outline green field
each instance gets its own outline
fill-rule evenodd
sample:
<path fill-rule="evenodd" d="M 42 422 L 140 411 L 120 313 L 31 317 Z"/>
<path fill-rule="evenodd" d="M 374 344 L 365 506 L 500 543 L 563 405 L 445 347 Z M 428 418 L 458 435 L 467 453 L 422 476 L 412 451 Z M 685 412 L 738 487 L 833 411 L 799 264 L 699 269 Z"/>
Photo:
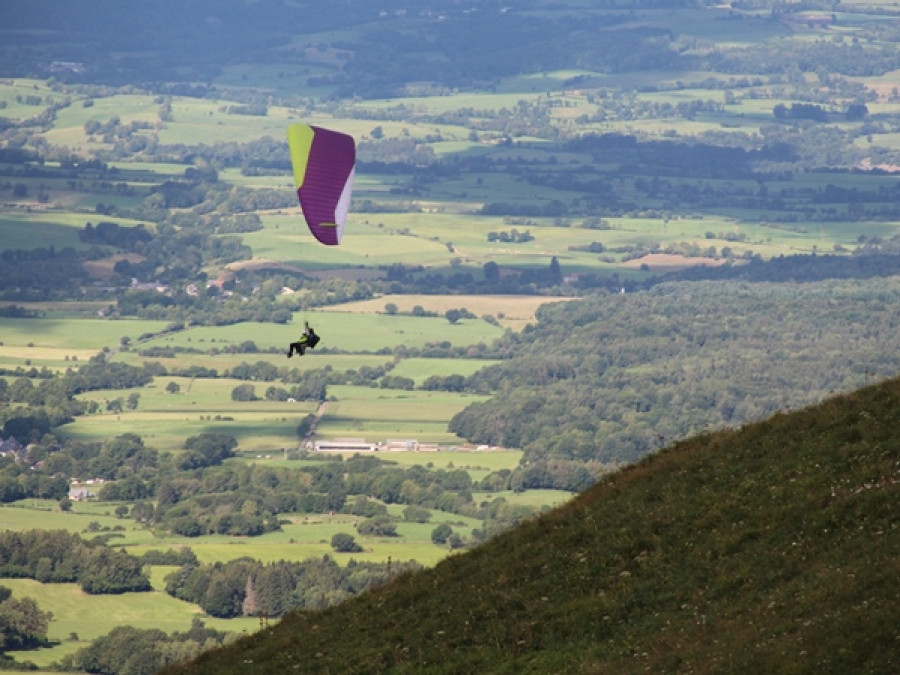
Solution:
<path fill-rule="evenodd" d="M 166 326 L 168 322 L 136 319 L 108 320 L 97 319 L 21 318 L 0 317 L 0 332 L 4 346 L 11 346 L 24 349 L 43 348 L 79 350 L 94 349 L 99 351 L 105 347 L 112 349 L 118 347 L 123 336 L 134 340 L 144 333 L 158 332 Z"/>
<path fill-rule="evenodd" d="M 328 388 L 335 401 L 329 401 L 317 429 L 317 436 L 328 439 L 354 437 L 362 437 L 369 441 L 382 441 L 396 438 L 415 439 L 422 442 L 456 445 L 462 443 L 462 439 L 447 431 L 447 424 L 454 414 L 468 405 L 486 398 L 478 396 L 448 392 L 408 391 L 387 390 L 353 386 L 336 386 Z"/>
<path fill-rule="evenodd" d="M 246 381 L 221 377 L 229 370 L 242 364 L 271 363 L 280 370 L 278 380 L 250 382 L 261 400 L 270 386 L 289 389 L 294 385 L 279 381 L 288 370 L 332 369 L 338 372 L 388 366 L 392 375 L 409 378 L 420 386 L 429 376 L 470 375 L 491 362 L 471 359 L 394 359 L 391 355 L 361 354 L 401 346 L 418 347 L 446 341 L 459 346 L 488 342 L 501 335 L 504 329 L 479 319 L 464 320 L 453 326 L 441 317 L 392 316 L 350 305 L 345 310 L 306 314 L 323 335 L 323 347 L 350 351 L 339 355 L 320 350 L 288 362 L 281 350 L 296 337 L 297 325 L 271 326 L 249 323 L 220 327 L 195 327 L 138 342 L 137 337 L 157 332 L 166 326 L 165 322 L 61 317 L 56 306 L 48 317 L 27 319 L 0 318 L 3 342 L 0 346 L 0 367 L 45 367 L 59 371 L 77 367 L 107 347 L 113 360 L 140 366 L 149 360 L 172 370 L 200 366 L 218 371 L 217 379 L 160 376 L 144 387 L 124 390 L 100 390 L 83 393 L 78 398 L 99 403 L 99 413 L 81 416 L 55 431 L 61 439 L 100 440 L 127 432 L 139 434 L 150 448 L 179 451 L 187 437 L 206 432 L 222 432 L 236 437 L 241 450 L 254 453 L 279 453 L 299 445 L 296 429 L 300 420 L 317 409 L 315 402 L 267 401 L 236 402 L 230 399 L 232 390 Z M 457 446 L 462 441 L 446 429 L 451 416 L 479 397 L 443 392 L 400 391 L 377 388 L 330 386 L 327 394 L 332 400 L 317 433 L 322 439 L 361 435 L 376 443 L 398 436 Z M 510 320 L 525 321 L 542 298 L 510 300 Z M 191 348 L 201 352 L 176 353 L 172 358 L 143 358 L 136 350 L 156 346 Z M 208 353 L 250 340 L 266 352 L 245 354 Z M 139 396 L 136 409 L 107 412 L 107 404 L 116 399 L 126 400 L 132 393 Z M 123 337 L 131 338 L 132 348 L 117 349 Z M 176 394 L 165 390 L 171 384 L 178 385 Z M 477 310 L 478 297 L 467 303 Z"/>
<path fill-rule="evenodd" d="M 299 358 L 289 362 L 279 354 L 301 332 L 304 319 L 315 326 L 322 339 L 318 350 L 303 358 L 318 359 L 324 350 L 371 353 L 400 346 L 420 348 L 432 343 L 449 342 L 455 346 L 466 346 L 493 340 L 503 335 L 503 329 L 478 319 L 462 320 L 452 326 L 444 317 L 426 317 L 329 311 L 325 312 L 318 311 L 295 314 L 293 323 L 281 325 L 250 323 L 240 323 L 228 326 L 197 326 L 142 342 L 141 347 L 163 346 L 178 347 L 192 347 L 197 349 L 222 348 L 252 340 L 261 350 L 278 349 L 279 356 L 247 354 L 244 359 L 250 363 L 263 358 L 281 360 L 283 365 L 293 367 L 303 361 Z"/>
<path fill-rule="evenodd" d="M 86 595 L 76 584 L 44 584 L 28 579 L 3 579 L 2 584 L 12 590 L 14 597 L 32 597 L 42 610 L 53 612 L 47 638 L 60 643 L 52 648 L 9 653 L 19 661 L 29 660 L 41 667 L 46 667 L 66 655 L 88 646 L 91 641 L 108 633 L 117 626 L 130 626 L 141 629 L 159 629 L 170 633 L 189 629 L 194 618 L 199 616 L 208 627 L 235 632 L 253 632 L 259 628 L 259 620 L 252 618 L 241 618 L 230 620 L 215 619 L 204 615 L 201 608 L 166 595 L 157 580 L 154 591 L 143 593 L 127 593 L 119 595 Z"/>

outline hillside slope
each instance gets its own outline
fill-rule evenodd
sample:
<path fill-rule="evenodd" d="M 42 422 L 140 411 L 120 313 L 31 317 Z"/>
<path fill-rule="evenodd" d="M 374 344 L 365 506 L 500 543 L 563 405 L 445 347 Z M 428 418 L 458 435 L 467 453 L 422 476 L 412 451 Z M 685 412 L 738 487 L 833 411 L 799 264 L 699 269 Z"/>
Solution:
<path fill-rule="evenodd" d="M 312 673 L 531 673 L 714 672 L 889 673 L 900 660 L 900 380 L 893 380 L 737 430 L 701 436 L 673 445 L 599 484 L 565 506 L 470 551 L 328 610 L 290 615 L 275 626 L 166 674 L 307 672 Z"/>

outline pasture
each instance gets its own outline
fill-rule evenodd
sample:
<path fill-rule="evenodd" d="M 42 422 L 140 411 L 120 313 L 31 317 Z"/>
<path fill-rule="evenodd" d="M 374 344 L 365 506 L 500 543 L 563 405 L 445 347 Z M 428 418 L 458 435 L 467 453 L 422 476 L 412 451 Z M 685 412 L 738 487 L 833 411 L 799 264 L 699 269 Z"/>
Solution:
<path fill-rule="evenodd" d="M 127 337 L 133 341 L 143 334 L 161 331 L 168 323 L 160 321 L 129 319 L 113 320 L 74 318 L 20 318 L 0 317 L 0 334 L 4 345 L 24 349 L 23 353 L 27 356 L 27 350 L 33 348 L 48 348 L 76 353 L 80 350 L 101 350 L 105 347 L 112 349 L 118 347 L 122 338 Z"/>
<path fill-rule="evenodd" d="M 393 439 L 415 439 L 421 442 L 457 445 L 462 443 L 461 439 L 446 430 L 452 416 L 471 403 L 481 401 L 487 397 L 447 392 L 389 390 L 346 385 L 329 386 L 330 395 L 336 399 L 328 402 L 316 431 L 317 438 L 330 439 L 353 437 L 362 437 L 371 442 Z"/>
<path fill-rule="evenodd" d="M 39 116 L 51 105 L 63 97 L 53 92 L 46 81 L 24 78 L 0 80 L 0 101 L 4 106 L 2 110 L 2 116 L 13 120 L 22 121 Z"/>
<path fill-rule="evenodd" d="M 7 209 L 0 211 L 0 227 L 4 235 L 0 239 L 0 250 L 7 250 L 45 248 L 52 246 L 58 250 L 68 248 L 83 250 L 90 247 L 78 240 L 78 230 L 83 228 L 89 218 L 79 214 L 67 214 L 28 208 L 14 210 Z"/>
<path fill-rule="evenodd" d="M 46 649 L 8 653 L 19 661 L 29 660 L 41 667 L 47 667 L 67 654 L 73 653 L 119 626 L 130 626 L 141 629 L 158 629 L 171 633 L 188 631 L 193 619 L 199 617 L 211 628 L 236 632 L 253 632 L 259 628 L 259 621 L 254 618 L 244 617 L 228 620 L 206 617 L 198 606 L 168 596 L 157 584 L 153 591 L 142 593 L 127 593 L 119 595 L 87 595 L 76 584 L 44 584 L 28 579 L 3 579 L 2 584 L 10 588 L 14 597 L 32 597 L 42 610 L 54 613 L 48 631 L 48 639 L 59 641 L 58 645 Z"/>
<path fill-rule="evenodd" d="M 292 323 L 280 325 L 252 323 L 242 323 L 226 326 L 198 326 L 146 340 L 141 346 L 155 346 L 190 347 L 206 349 L 213 347 L 221 349 L 229 345 L 238 345 L 246 341 L 254 341 L 261 350 L 277 350 L 275 355 L 246 354 L 245 361 L 252 363 L 263 357 L 291 367 L 308 359 L 322 359 L 318 365 L 323 368 L 327 363 L 326 350 L 334 350 L 342 352 L 371 353 L 400 347 L 421 348 L 429 344 L 448 341 L 455 346 L 466 346 L 490 341 L 502 335 L 503 329 L 478 319 L 461 320 L 452 325 L 443 317 L 372 314 L 315 310 L 303 313 L 295 313 Z M 282 353 L 301 331 L 304 320 L 308 320 L 320 334 L 323 340 L 317 350 L 300 359 L 287 361 Z"/>

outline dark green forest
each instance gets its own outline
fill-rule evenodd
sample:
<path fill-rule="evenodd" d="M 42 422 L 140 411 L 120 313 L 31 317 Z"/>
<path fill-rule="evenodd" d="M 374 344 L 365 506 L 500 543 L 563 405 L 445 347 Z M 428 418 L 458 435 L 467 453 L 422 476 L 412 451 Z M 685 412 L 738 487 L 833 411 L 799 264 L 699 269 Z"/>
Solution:
<path fill-rule="evenodd" d="M 538 323 L 519 334 L 508 334 L 496 347 L 499 354 L 513 357 L 499 365 L 487 367 L 468 380 L 474 390 L 497 392 L 490 401 L 470 406 L 451 421 L 451 429 L 476 442 L 523 447 L 530 472 L 538 475 L 542 460 L 551 458 L 571 460 L 630 461 L 672 440 L 707 430 L 763 419 L 790 404 L 796 406 L 820 400 L 831 392 L 862 387 L 869 376 L 898 372 L 900 288 L 892 278 L 809 283 L 681 282 L 660 284 L 643 293 L 599 295 L 585 300 L 547 305 L 540 311 Z M 528 486 L 545 483 L 537 475 L 525 481 Z"/>

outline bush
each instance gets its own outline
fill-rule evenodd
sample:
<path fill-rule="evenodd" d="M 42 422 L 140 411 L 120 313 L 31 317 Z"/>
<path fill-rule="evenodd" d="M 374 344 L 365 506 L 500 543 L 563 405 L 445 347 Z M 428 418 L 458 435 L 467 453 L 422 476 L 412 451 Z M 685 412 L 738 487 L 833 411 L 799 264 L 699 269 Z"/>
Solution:
<path fill-rule="evenodd" d="M 337 552 L 349 553 L 356 552 L 360 552 L 364 549 L 357 543 L 352 535 L 344 533 L 337 533 L 332 537 L 331 542 L 332 549 Z"/>

